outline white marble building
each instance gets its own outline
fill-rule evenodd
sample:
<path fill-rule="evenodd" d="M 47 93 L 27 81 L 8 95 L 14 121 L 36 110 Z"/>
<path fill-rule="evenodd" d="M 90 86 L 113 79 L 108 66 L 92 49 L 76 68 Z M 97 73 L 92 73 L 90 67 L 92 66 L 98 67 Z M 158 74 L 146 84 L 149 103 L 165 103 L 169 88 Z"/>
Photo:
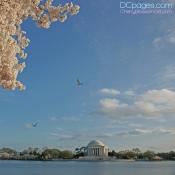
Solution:
<path fill-rule="evenodd" d="M 105 144 L 98 140 L 94 140 L 90 142 L 87 146 L 87 151 L 86 149 L 87 153 L 87 156 L 90 157 L 108 157 L 108 150 L 109 150 L 107 146 Z"/>

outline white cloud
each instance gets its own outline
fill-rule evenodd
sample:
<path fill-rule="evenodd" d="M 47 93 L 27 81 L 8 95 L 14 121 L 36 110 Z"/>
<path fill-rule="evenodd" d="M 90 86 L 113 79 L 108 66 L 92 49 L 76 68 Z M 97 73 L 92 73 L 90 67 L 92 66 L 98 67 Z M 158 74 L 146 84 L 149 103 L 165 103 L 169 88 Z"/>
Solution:
<path fill-rule="evenodd" d="M 86 141 L 88 142 L 89 140 L 98 139 L 104 139 L 114 137 L 114 134 L 112 133 L 103 133 L 97 134 L 99 133 L 89 134 L 89 135 L 86 133 L 82 133 L 78 134 L 74 133 L 62 133 L 64 132 L 60 133 L 54 132 L 49 134 L 51 135 L 50 136 L 57 139 L 57 140 L 62 141 L 69 141 L 67 140 L 71 141 L 73 140 L 82 141 Z"/>
<path fill-rule="evenodd" d="M 163 78 L 166 80 L 175 80 L 175 65 L 170 65 L 166 67 L 165 70 L 164 75 L 163 73 Z"/>
<path fill-rule="evenodd" d="M 123 103 L 117 99 L 115 98 L 105 98 L 100 100 L 100 108 L 98 112 L 99 113 L 111 118 L 115 119 L 119 119 L 129 117 L 162 117 L 173 116 L 175 112 L 175 91 L 170 90 L 166 89 L 162 89 L 160 90 L 149 90 L 146 92 L 138 96 L 136 99 L 134 97 L 131 104 Z"/>
<path fill-rule="evenodd" d="M 74 116 L 69 116 L 71 117 L 64 117 L 60 118 L 64 121 L 71 122 L 78 122 L 80 119 Z"/>
<path fill-rule="evenodd" d="M 169 3 L 173 3 L 174 5 L 175 1 L 175 0 L 162 0 L 162 2 Z"/>
<path fill-rule="evenodd" d="M 151 128 L 145 129 L 139 129 L 137 128 L 129 131 L 116 133 L 115 136 L 126 136 L 124 137 L 130 136 L 128 137 L 133 136 L 147 135 L 150 134 L 159 134 L 157 135 L 161 134 L 159 135 L 166 134 L 173 134 L 174 136 L 175 132 L 175 129 L 173 128 L 174 129 L 170 128 L 157 128 L 149 129 Z"/>
<path fill-rule="evenodd" d="M 146 102 L 151 102 L 155 104 L 161 104 L 168 105 L 173 104 L 174 106 L 175 102 L 175 91 L 174 91 L 167 89 L 162 89 L 160 90 L 150 90 L 146 92 L 146 93 L 141 96 L 140 100 Z"/>
<path fill-rule="evenodd" d="M 143 125 L 139 123 L 129 123 L 128 126 L 132 128 L 139 128 L 143 127 Z"/>
<path fill-rule="evenodd" d="M 127 134 L 130 135 L 140 135 L 152 133 L 152 131 L 147 129 L 135 129 L 133 130 L 128 132 Z"/>
<path fill-rule="evenodd" d="M 154 38 L 153 42 L 152 42 L 155 47 L 157 48 L 161 48 L 168 44 L 175 44 L 175 33 L 174 29 L 172 30 L 167 30 L 169 31 L 165 34 L 161 36 Z"/>
<path fill-rule="evenodd" d="M 110 132 L 103 132 L 98 133 L 94 132 L 93 134 L 81 133 L 80 134 L 63 132 L 56 132 L 50 133 L 50 136 L 55 139 L 59 140 L 60 142 L 77 140 L 78 141 L 88 142 L 89 140 L 98 139 L 104 140 L 107 139 L 115 139 L 121 137 L 132 137 L 148 135 L 153 135 L 151 134 L 160 135 L 164 134 L 167 135 L 175 135 L 175 128 L 134 128 L 136 129 L 131 129 L 126 131 Z"/>
<path fill-rule="evenodd" d="M 163 129 L 165 128 L 161 128 L 158 130 L 154 132 L 158 132 L 164 134 L 175 134 L 175 129 L 173 128 L 169 128 Z"/>
<path fill-rule="evenodd" d="M 162 45 L 163 38 L 159 37 L 155 38 L 154 37 L 153 44 L 154 46 L 158 48 L 158 46 L 159 48 L 161 43 Z"/>
<path fill-rule="evenodd" d="M 125 91 L 124 94 L 128 96 L 134 96 L 135 94 L 136 93 L 132 90 L 127 90 L 129 91 Z"/>
<path fill-rule="evenodd" d="M 50 120 L 54 122 L 57 122 L 61 120 L 63 121 L 70 122 L 78 122 L 80 119 L 78 117 L 72 116 L 65 116 L 61 117 L 57 118 L 59 117 L 51 117 Z"/>
<path fill-rule="evenodd" d="M 115 89 L 104 88 L 99 91 L 102 95 L 112 96 L 116 96 L 120 94 L 120 91 L 119 91 Z"/>
<path fill-rule="evenodd" d="M 160 73 L 159 71 L 159 73 L 155 75 L 155 78 L 160 82 L 165 83 L 169 83 L 170 82 L 171 83 L 174 79 L 175 81 L 175 65 L 168 65 L 164 67 L 161 71 Z"/>
<path fill-rule="evenodd" d="M 58 121 L 58 118 L 53 116 L 53 117 L 50 118 L 50 120 L 56 122 L 54 121 Z"/>
<path fill-rule="evenodd" d="M 128 137 L 133 136 L 138 136 L 152 133 L 152 131 L 151 130 L 141 129 L 134 129 L 132 130 L 119 132 L 114 134 L 113 137 L 127 137 L 130 136 Z"/>
<path fill-rule="evenodd" d="M 112 98 L 114 99 L 108 98 L 107 98 L 100 100 L 100 102 L 101 106 L 107 109 L 111 110 L 115 109 L 119 107 L 122 107 L 123 106 L 124 108 L 125 104 L 121 104 L 119 100 Z"/>

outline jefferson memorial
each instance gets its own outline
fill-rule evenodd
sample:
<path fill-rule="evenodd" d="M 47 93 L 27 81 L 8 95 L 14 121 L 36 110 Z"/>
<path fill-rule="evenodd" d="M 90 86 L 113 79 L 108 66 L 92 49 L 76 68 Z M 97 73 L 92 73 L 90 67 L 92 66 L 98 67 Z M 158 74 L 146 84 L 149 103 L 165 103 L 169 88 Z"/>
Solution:
<path fill-rule="evenodd" d="M 87 150 L 87 156 L 90 157 L 108 157 L 108 150 L 109 150 L 108 148 L 105 144 L 98 140 L 95 140 L 91 141 L 87 146 L 86 152 Z"/>

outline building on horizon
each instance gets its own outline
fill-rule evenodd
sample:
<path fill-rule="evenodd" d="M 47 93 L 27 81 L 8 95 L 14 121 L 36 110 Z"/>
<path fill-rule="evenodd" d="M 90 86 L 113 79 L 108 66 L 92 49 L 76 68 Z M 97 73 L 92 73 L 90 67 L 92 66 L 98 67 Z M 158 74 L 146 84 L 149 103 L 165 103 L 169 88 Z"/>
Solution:
<path fill-rule="evenodd" d="M 103 158 L 108 157 L 108 154 L 109 150 L 107 146 L 105 144 L 98 140 L 94 140 L 92 141 L 87 145 L 86 150 L 86 155 L 89 157 L 95 157 L 99 158 L 97 157 L 101 158 L 99 157 Z"/>

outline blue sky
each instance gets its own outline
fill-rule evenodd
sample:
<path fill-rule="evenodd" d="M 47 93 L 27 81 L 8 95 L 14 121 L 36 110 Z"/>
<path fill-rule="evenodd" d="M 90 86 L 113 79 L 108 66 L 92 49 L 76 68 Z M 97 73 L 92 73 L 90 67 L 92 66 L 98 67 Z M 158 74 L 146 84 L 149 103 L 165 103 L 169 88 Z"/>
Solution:
<path fill-rule="evenodd" d="M 85 1 L 82 0 L 78 1 L 73 1 L 81 6 L 80 13 L 76 16 L 72 17 L 63 24 L 54 23 L 49 30 L 37 28 L 33 21 L 28 20 L 23 24 L 23 28 L 26 32 L 31 41 L 30 45 L 26 50 L 29 56 L 26 61 L 27 66 L 23 73 L 18 78 L 25 83 L 27 88 L 24 92 L 0 90 L 0 129 L 1 147 L 6 146 L 18 149 L 22 149 L 29 146 L 36 147 L 45 147 L 43 146 L 73 149 L 83 146 L 93 139 L 99 139 L 103 141 L 112 149 L 117 150 L 138 147 L 142 149 L 163 150 L 171 150 L 175 148 L 174 136 L 175 136 L 174 116 L 175 110 L 175 91 L 174 87 L 175 73 L 175 23 L 173 14 L 163 15 L 124 15 L 120 14 L 119 5 L 119 1 L 114 0 L 104 1 L 106 0 Z M 39 121 L 38 127 L 34 128 L 26 128 L 24 125 Z M 81 87 L 77 87 L 75 82 L 78 77 L 85 84 Z"/>

